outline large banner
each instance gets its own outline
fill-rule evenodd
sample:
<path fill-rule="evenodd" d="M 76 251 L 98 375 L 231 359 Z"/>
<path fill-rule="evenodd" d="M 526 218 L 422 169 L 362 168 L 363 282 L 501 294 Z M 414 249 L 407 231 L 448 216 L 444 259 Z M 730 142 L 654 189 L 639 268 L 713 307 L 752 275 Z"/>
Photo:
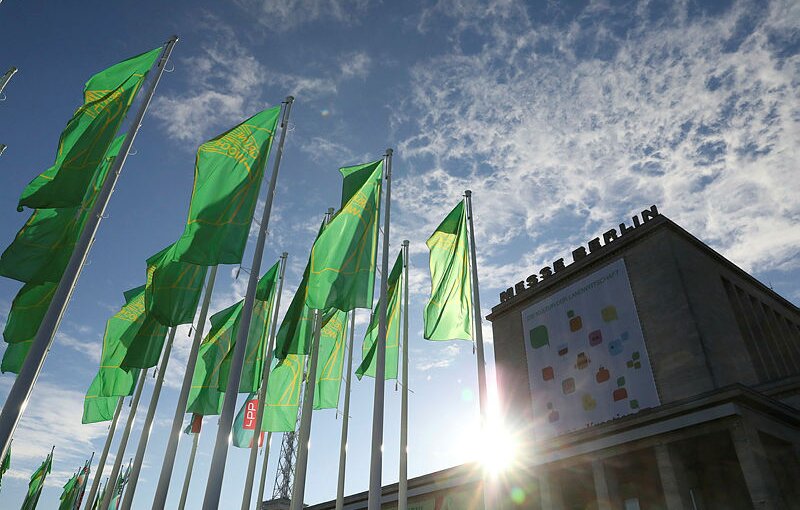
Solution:
<path fill-rule="evenodd" d="M 535 423 L 535 439 L 539 441 L 626 415 L 660 404 L 624 261 L 620 259 L 522 311 L 522 317 Z"/>

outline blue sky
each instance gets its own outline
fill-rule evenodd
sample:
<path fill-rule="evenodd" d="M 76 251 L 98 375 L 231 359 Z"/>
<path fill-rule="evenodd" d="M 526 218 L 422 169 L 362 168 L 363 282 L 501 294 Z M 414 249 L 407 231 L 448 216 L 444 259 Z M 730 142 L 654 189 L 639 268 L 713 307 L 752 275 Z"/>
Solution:
<path fill-rule="evenodd" d="M 191 189 L 194 152 L 198 144 L 290 94 L 296 96 L 264 262 L 266 268 L 285 250 L 290 253 L 284 304 L 296 287 L 321 214 L 340 200 L 338 167 L 375 159 L 388 147 L 395 147 L 392 252 L 405 237 L 412 241 L 410 474 L 414 476 L 465 462 L 475 454 L 466 445 L 477 427 L 475 358 L 468 342 L 429 343 L 422 340 L 421 312 L 430 286 L 424 241 L 466 188 L 473 189 L 484 316 L 498 301 L 498 292 L 650 204 L 792 301 L 800 303 L 800 181 L 797 177 L 800 112 L 800 5 L 791 1 L 498 1 L 458 0 L 391 2 L 336 0 L 125 2 L 56 2 L 7 0 L 0 5 L 0 68 L 19 67 L 0 104 L 0 141 L 9 147 L 0 160 L 0 242 L 8 244 L 29 214 L 14 211 L 18 195 L 28 181 L 52 163 L 60 131 L 78 105 L 83 82 L 101 68 L 159 45 L 175 32 L 182 37 L 173 54 L 174 72 L 165 74 L 123 174 L 91 254 L 15 440 L 12 468 L 3 479 L 3 501 L 22 501 L 29 474 L 56 443 L 55 463 L 40 506 L 53 507 L 68 476 L 103 442 L 105 427 L 80 425 L 82 397 L 96 369 L 105 319 L 122 304 L 122 292 L 144 282 L 144 260 L 177 238 L 183 228 Z M 188 327 L 180 329 L 134 506 L 149 508 L 168 426 L 188 349 Z M 306 503 L 334 498 L 340 420 L 330 411 L 314 414 Z M 367 490 L 372 382 L 354 382 L 347 493 Z M 384 482 L 397 481 L 399 393 L 387 384 Z M 221 507 L 238 509 L 247 453 L 231 449 Z M 200 506 L 216 423 L 206 419 L 189 507 Z M 220 270 L 212 312 L 237 300 L 246 282 L 233 279 L 234 266 Z M 19 284 L 0 279 L 0 318 L 4 320 Z M 178 466 L 168 506 L 175 507 L 184 470 Z M 14 378 L 0 376 L 0 398 L 4 398 Z M 179 464 L 188 456 L 188 440 L 180 445 Z M 368 313 L 361 313 L 357 338 L 363 334 Z M 270 463 L 267 492 L 271 493 L 275 462 Z M 491 326 L 484 321 L 485 335 L 491 341 Z"/>

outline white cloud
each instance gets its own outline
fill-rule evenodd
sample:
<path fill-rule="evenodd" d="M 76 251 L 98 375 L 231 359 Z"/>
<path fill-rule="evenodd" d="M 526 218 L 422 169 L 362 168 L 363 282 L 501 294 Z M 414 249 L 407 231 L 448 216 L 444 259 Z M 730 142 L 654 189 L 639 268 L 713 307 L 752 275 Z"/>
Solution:
<path fill-rule="evenodd" d="M 334 21 L 338 23 L 350 24 L 357 20 L 359 15 L 363 14 L 369 4 L 369 0 L 284 0 L 280 1 L 268 0 L 235 0 L 236 4 L 247 12 L 254 19 L 266 26 L 271 30 L 280 32 L 292 29 L 300 25 L 318 20 L 322 20 L 326 22 Z"/>
<path fill-rule="evenodd" d="M 430 343 L 425 350 L 414 349 L 414 354 L 413 358 L 415 362 L 414 366 L 417 371 L 423 372 L 431 370 L 449 367 L 456 359 L 462 350 L 462 347 L 469 345 L 468 343 L 455 341 L 441 344 L 435 343 Z"/>
<path fill-rule="evenodd" d="M 431 232 L 467 188 L 473 188 L 480 273 L 485 288 L 498 288 L 525 274 L 525 268 L 550 262 L 609 226 L 654 203 L 666 214 L 743 267 L 797 267 L 800 232 L 800 181 L 795 177 L 798 159 L 800 56 L 776 51 L 772 40 L 785 35 L 800 21 L 800 5 L 781 0 L 763 7 L 741 1 L 717 17 L 688 16 L 686 4 L 675 4 L 674 11 L 654 19 L 643 0 L 632 13 L 619 11 L 597 18 L 593 11 L 613 8 L 596 3 L 566 27 L 536 25 L 522 4 L 514 2 L 485 3 L 465 0 L 442 2 L 422 19 L 420 29 L 429 29 L 430 16 L 447 13 L 457 19 L 452 37 L 457 49 L 414 66 L 409 97 L 392 122 L 418 133 L 404 140 L 398 149 L 413 172 L 397 181 L 396 192 L 406 231 Z M 621 16 L 630 16 L 631 26 L 622 33 L 609 22 Z M 521 256 L 509 255 L 511 243 L 533 247 Z M 462 50 L 462 36 L 468 34 L 482 43 Z M 425 251 L 418 242 L 413 252 Z"/>
<path fill-rule="evenodd" d="M 365 78 L 368 74 L 373 60 L 364 52 L 356 52 L 354 53 L 345 55 L 341 58 L 340 71 L 342 78 Z"/>
<path fill-rule="evenodd" d="M 84 341 L 80 340 L 74 336 L 58 330 L 55 337 L 55 342 L 59 345 L 65 346 L 75 350 L 87 356 L 92 363 L 97 363 L 100 361 L 102 346 L 102 339 L 94 338 L 92 340 Z M 91 331 L 90 327 L 87 331 Z"/>

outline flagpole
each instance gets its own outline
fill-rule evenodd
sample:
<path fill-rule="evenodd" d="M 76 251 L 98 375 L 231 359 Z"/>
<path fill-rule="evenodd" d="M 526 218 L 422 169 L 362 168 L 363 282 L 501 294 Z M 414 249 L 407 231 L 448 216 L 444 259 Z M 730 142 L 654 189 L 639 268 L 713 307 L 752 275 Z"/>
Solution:
<path fill-rule="evenodd" d="M 305 507 L 304 502 L 305 483 L 306 479 L 312 414 L 313 410 L 313 404 L 316 382 L 316 373 L 318 361 L 318 355 L 323 317 L 320 309 L 314 309 L 314 331 L 306 382 L 303 398 L 300 427 L 299 431 L 298 452 L 295 467 L 295 475 L 290 510 L 301 510 Z"/>
<path fill-rule="evenodd" d="M 290 510 L 302 510 L 304 506 L 304 498 L 311 425 L 313 410 L 313 403 L 316 386 L 316 375 L 323 317 L 320 309 L 314 309 L 314 323 L 313 338 L 311 347 L 302 405 L 297 457 L 295 465 L 295 471 Z M 333 208 L 329 208 L 325 216 L 324 223 L 328 223 L 333 213 Z"/>
<path fill-rule="evenodd" d="M 351 318 L 349 343 L 345 387 L 345 393 L 343 411 L 343 418 L 341 430 L 340 451 L 336 503 L 335 510 L 343 510 L 346 461 L 349 420 L 349 413 L 351 388 L 352 366 L 355 323 L 355 309 L 351 313 Z"/>
<path fill-rule="evenodd" d="M 382 480 L 382 451 L 384 416 L 385 362 L 386 354 L 388 270 L 391 197 L 391 168 L 393 149 L 386 150 L 386 191 L 381 272 L 381 278 L 379 304 L 379 325 L 377 341 L 375 383 L 373 406 L 372 437 L 368 500 L 368 510 L 380 510 L 381 506 Z"/>
<path fill-rule="evenodd" d="M 0 94 L 3 92 L 7 85 L 18 70 L 16 67 L 12 66 L 0 79 Z"/>
<path fill-rule="evenodd" d="M 482 329 L 482 325 L 476 252 L 473 219 L 472 196 L 471 189 L 464 192 L 469 234 L 473 313 L 477 359 L 478 384 L 481 421 L 481 432 L 485 439 L 489 433 L 488 426 L 488 416 L 489 408 L 487 386 L 486 367 Z M 484 504 L 486 508 L 496 508 L 494 489 L 490 477 L 484 476 L 483 482 L 484 490 Z"/>
<path fill-rule="evenodd" d="M 262 258 L 282 153 L 287 131 L 289 116 L 294 98 L 289 96 L 285 99 L 281 128 L 281 134 L 274 160 L 270 181 L 251 266 L 247 290 L 242 308 L 241 317 L 230 367 L 230 371 L 221 412 L 208 481 L 206 487 L 203 505 L 203 510 L 214 510 L 218 507 L 224 472 L 230 435 L 233 421 L 247 341 Z"/>
<path fill-rule="evenodd" d="M 166 373 L 177 326 L 172 326 L 169 332 L 167 341 L 162 355 L 162 359 L 158 370 L 158 374 L 151 397 L 147 413 L 140 437 L 124 497 L 122 501 L 121 510 L 128 510 L 131 508 L 133 499 L 144 458 L 164 379 Z"/>
<path fill-rule="evenodd" d="M 398 510 L 407 510 L 407 495 L 408 475 L 407 471 L 408 457 L 408 400 L 409 396 L 408 379 L 408 364 L 409 360 L 408 345 L 408 309 L 409 303 L 408 284 L 409 274 L 408 270 L 409 258 L 409 240 L 404 240 L 402 244 L 404 272 L 403 303 L 403 346 L 402 355 L 403 359 L 402 370 L 401 422 L 400 441 L 400 450 L 398 496 Z"/>
<path fill-rule="evenodd" d="M 90 474 L 91 466 L 95 452 L 93 451 L 91 456 L 89 460 L 84 467 L 85 472 L 88 466 L 89 472 L 86 472 L 86 477 L 84 480 L 80 495 L 79 494 L 78 499 L 73 506 L 74 510 L 78 510 L 82 504 L 88 482 L 88 478 Z"/>
<path fill-rule="evenodd" d="M 260 480 L 258 494 L 258 498 L 256 504 L 256 509 L 260 510 L 262 505 L 264 494 L 266 476 L 267 472 L 268 462 L 271 445 L 272 432 L 268 431 L 266 439 L 266 444 L 265 449 L 263 455 L 264 459 L 263 460 L 262 470 Z"/>
<path fill-rule="evenodd" d="M 278 327 L 278 316 L 285 271 L 286 261 L 288 256 L 288 252 L 283 252 L 280 258 L 280 271 L 279 280 L 269 335 L 268 346 L 264 354 L 265 360 L 262 372 L 262 378 L 258 395 L 258 403 L 255 426 L 255 435 L 251 446 L 241 508 L 245 510 L 250 508 L 251 496 L 255 474 L 258 451 L 258 438 L 260 437 L 265 406 L 266 391 L 270 376 L 272 356 L 276 334 Z"/>
<path fill-rule="evenodd" d="M 87 217 L 86 223 L 76 244 L 67 266 L 62 276 L 19 373 L 6 399 L 0 418 L 0 459 L 4 455 L 21 416 L 26 406 L 45 359 L 86 259 L 99 225 L 128 154 L 163 72 L 164 67 L 178 39 L 174 35 L 166 44 L 160 58 L 156 64 L 156 72 L 130 128 L 99 192 L 95 203 Z"/>
<path fill-rule="evenodd" d="M 147 370 L 140 370 L 139 380 L 130 405 L 131 409 L 127 418 L 126 425 L 121 438 L 110 477 L 116 485 L 116 480 L 119 475 L 128 440 L 132 429 L 139 402 L 147 374 Z M 113 493 L 106 490 L 99 507 L 100 510 L 107 510 L 109 506 Z"/>
<path fill-rule="evenodd" d="M 218 267 L 216 265 L 211 267 L 207 280 L 204 296 L 188 357 L 182 386 L 178 397 L 171 430 L 163 457 L 163 462 L 152 506 L 153 510 L 160 510 L 165 508 L 169 486 L 174 466 L 182 426 L 197 360 L 206 322 Z"/>
<path fill-rule="evenodd" d="M 180 502 L 178 508 L 180 510 L 184 510 L 193 470 L 193 467 L 196 455 L 200 433 L 199 431 L 193 434 L 193 439 L 191 453 L 188 461 L 187 470 L 184 481 L 180 498 Z"/>
<path fill-rule="evenodd" d="M 113 438 L 118 420 L 122 407 L 124 401 L 124 397 L 119 397 L 118 402 L 109 429 L 103 450 L 99 459 L 97 470 L 94 477 L 85 509 L 89 510 L 99 489 L 102 479 L 102 475 Z"/>

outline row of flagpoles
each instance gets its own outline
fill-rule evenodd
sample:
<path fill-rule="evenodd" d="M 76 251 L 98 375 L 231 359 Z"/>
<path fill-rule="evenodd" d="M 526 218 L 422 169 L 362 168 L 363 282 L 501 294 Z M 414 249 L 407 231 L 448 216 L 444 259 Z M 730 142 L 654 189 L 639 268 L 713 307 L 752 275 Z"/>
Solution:
<path fill-rule="evenodd" d="M 287 253 L 259 280 L 260 269 L 293 99 L 290 95 L 280 106 L 263 111 L 198 148 L 195 181 L 186 229 L 177 242 L 147 260 L 147 285 L 125 292 L 126 304 L 107 323 L 100 369 L 87 394 L 83 422 L 111 421 L 108 434 L 86 502 L 86 508 L 116 508 L 123 491 L 100 489 L 100 483 L 125 397 L 133 397 L 108 480 L 126 480 L 120 508 L 131 508 L 178 324 L 191 323 L 200 304 L 189 355 L 152 505 L 153 509 L 165 507 L 185 412 L 192 412 L 193 443 L 179 508 L 185 505 L 203 415 L 220 415 L 202 508 L 217 509 L 239 392 L 258 394 L 241 509 L 250 509 L 261 431 L 289 431 L 266 423 L 273 419 L 271 372 L 289 381 L 295 410 L 300 406 L 301 377 L 306 366 L 291 509 L 303 509 L 312 411 L 326 406 L 317 387 L 327 366 L 319 367 L 322 336 L 340 338 L 333 373 L 338 375 L 334 406 L 338 407 L 342 373 L 346 374 L 336 508 L 343 506 L 355 319 L 355 308 L 372 308 L 379 233 L 382 229 L 379 294 L 366 335 L 359 375 L 375 377 L 373 408 L 368 509 L 379 510 L 381 503 L 385 378 L 397 378 L 399 321 L 402 312 L 402 348 L 399 510 L 407 508 L 408 368 L 408 241 L 404 241 L 394 268 L 389 267 L 391 213 L 392 149 L 372 163 L 342 168 L 343 185 L 341 210 L 327 213 L 311 251 L 303 280 L 279 327 L 278 320 Z M 14 304 L 41 285 L 50 293 L 31 342 L 10 339 L 9 326 L 3 333 L 8 345 L 2 369 L 19 372 L 0 416 L 0 455 L 8 459 L 10 440 L 28 401 L 130 148 L 178 37 L 173 37 L 162 47 L 117 64 L 87 81 L 84 104 L 70 122 L 73 138 L 62 135 L 59 153 L 69 154 L 26 187 L 19 204 L 36 210 L 29 223 L 41 212 L 81 204 L 74 240 L 62 273 L 42 278 L 38 268 L 33 277 L 19 276 L 21 270 L 13 264 L 14 244 L 0 257 L 0 273 L 26 282 Z M 432 340 L 465 339 L 477 343 L 479 393 L 482 425 L 486 425 L 487 393 L 470 191 L 464 197 L 427 241 L 431 251 L 432 297 L 425 310 L 425 338 Z M 204 336 L 218 264 L 241 264 L 262 178 L 278 128 L 280 128 L 244 299 L 211 317 L 211 331 Z M 148 371 L 157 364 L 156 379 L 135 454 L 126 471 L 122 464 Z M 80 167 L 67 150 L 89 143 L 103 148 L 92 163 L 83 162 L 85 174 L 99 175 L 85 193 L 92 177 L 71 183 L 58 169 Z M 151 76 L 126 135 L 113 138 L 147 77 Z M 206 189 L 224 190 L 223 211 L 199 207 Z M 268 435 L 257 504 L 262 501 L 270 439 Z M 235 185 L 221 181 L 238 169 L 246 170 L 244 179 Z M 387 374 L 387 338 L 394 338 L 391 372 Z M 63 202 L 60 192 L 73 189 L 74 200 Z M 182 286 L 186 295 L 168 295 L 167 290 Z M 197 180 L 204 176 L 214 186 L 199 186 Z M 383 228 L 377 227 L 383 202 Z M 213 173 L 219 165 L 228 165 L 223 172 Z M 25 241 L 22 230 L 14 243 Z M 345 341 L 349 311 L 349 342 Z"/>

